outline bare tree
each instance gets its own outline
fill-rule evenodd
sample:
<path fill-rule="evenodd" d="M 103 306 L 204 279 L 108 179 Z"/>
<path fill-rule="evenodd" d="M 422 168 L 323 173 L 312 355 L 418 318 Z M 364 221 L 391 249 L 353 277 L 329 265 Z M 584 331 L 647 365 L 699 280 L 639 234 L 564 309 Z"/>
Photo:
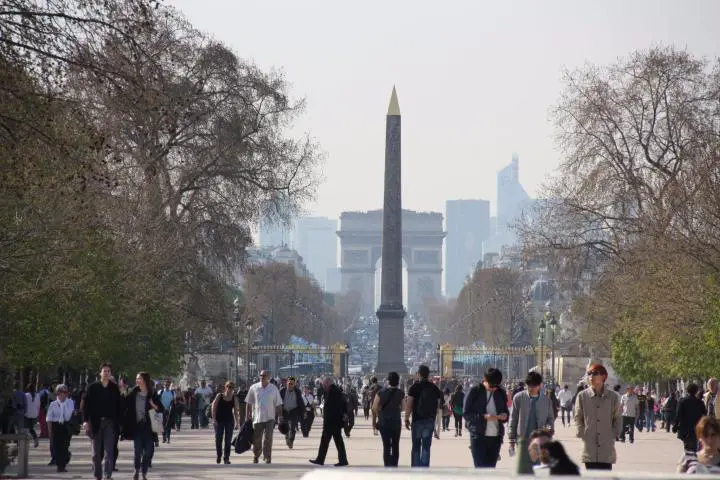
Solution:
<path fill-rule="evenodd" d="M 566 74 L 567 88 L 555 112 L 559 144 L 565 155 L 560 168 L 562 175 L 548 186 L 548 199 L 540 205 L 537 214 L 520 226 L 527 254 L 545 259 L 563 279 L 574 295 L 573 315 L 585 319 L 585 340 L 610 349 L 612 333 L 634 325 L 637 338 L 655 333 L 652 340 L 668 346 L 681 328 L 700 328 L 707 317 L 720 261 L 716 248 L 718 208 L 716 188 L 718 165 L 720 111 L 719 66 L 672 48 L 655 48 L 635 53 L 606 68 L 589 67 Z"/>

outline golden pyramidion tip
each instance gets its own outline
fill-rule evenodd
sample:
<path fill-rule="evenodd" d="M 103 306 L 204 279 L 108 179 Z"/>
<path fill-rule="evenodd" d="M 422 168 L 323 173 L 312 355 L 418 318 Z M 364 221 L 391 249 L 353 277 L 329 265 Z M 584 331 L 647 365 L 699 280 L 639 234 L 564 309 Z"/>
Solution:
<path fill-rule="evenodd" d="M 401 115 L 395 86 L 393 86 L 391 97 L 388 109 L 387 116 L 399 116 Z"/>

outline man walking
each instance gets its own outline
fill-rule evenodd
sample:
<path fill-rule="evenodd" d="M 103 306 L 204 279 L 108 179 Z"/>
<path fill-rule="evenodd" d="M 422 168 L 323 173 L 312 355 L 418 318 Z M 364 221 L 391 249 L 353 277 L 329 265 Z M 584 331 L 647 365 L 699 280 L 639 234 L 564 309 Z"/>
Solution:
<path fill-rule="evenodd" d="M 533 463 L 529 455 L 528 449 L 531 433 L 539 429 L 546 429 L 553 433 L 555 419 L 552 402 L 549 396 L 543 394 L 541 390 L 543 379 L 539 373 L 532 371 L 527 374 L 525 382 L 527 389 L 516 394 L 513 399 L 510 427 L 508 435 L 511 450 L 515 448 L 518 453 L 518 461 L 517 474 L 533 474 Z"/>
<path fill-rule="evenodd" d="M 267 465 L 271 463 L 273 434 L 276 416 L 281 423 L 283 419 L 283 402 L 277 387 L 270 382 L 269 373 L 264 370 L 260 372 L 260 382 L 251 385 L 245 400 L 246 406 L 246 421 L 253 421 L 253 451 L 254 455 L 253 463 L 258 464 L 261 452 Z"/>
<path fill-rule="evenodd" d="M 27 399 L 26 395 L 23 391 L 21 385 L 13 391 L 11 398 L 11 410 L 12 414 L 10 420 L 10 431 L 12 431 L 16 434 L 22 434 L 25 430 L 25 416 L 27 409 Z"/>
<path fill-rule="evenodd" d="M 508 419 L 509 413 L 507 405 L 507 393 L 501 388 L 502 380 L 502 372 L 495 368 L 489 368 L 484 376 L 483 383 L 471 388 L 468 393 L 464 408 L 464 416 L 466 425 L 470 432 L 470 445 L 475 468 L 495 468 L 497 463 L 504 435 L 504 424 Z"/>
<path fill-rule="evenodd" d="M 287 380 L 287 385 L 280 390 L 280 394 L 282 402 L 284 417 L 289 423 L 289 428 L 286 437 L 286 444 L 292 450 L 296 433 L 299 424 L 302 420 L 304 415 L 304 400 L 300 391 L 297 387 L 295 377 L 290 376 Z"/>
<path fill-rule="evenodd" d="M 628 386 L 626 392 L 620 399 L 622 415 L 622 430 L 620 436 L 620 441 L 624 443 L 626 434 L 628 432 L 631 445 L 634 443 L 634 429 L 639 407 L 639 399 L 635 394 L 632 386 Z"/>
<path fill-rule="evenodd" d="M 606 368 L 599 364 L 593 364 L 588 367 L 587 376 L 590 387 L 577 394 L 575 405 L 574 416 L 577 438 L 582 439 L 584 448 L 582 458 L 587 470 L 612 470 L 612 465 L 616 460 L 615 441 L 620 432 L 622 423 L 620 415 L 620 399 L 617 394 L 604 386 L 608 375 Z"/>
<path fill-rule="evenodd" d="M 212 389 L 208 387 L 206 381 L 202 379 L 200 388 L 195 389 L 195 393 L 197 400 L 197 405 L 199 420 L 199 426 L 202 428 L 208 428 L 209 424 L 209 420 L 206 411 L 212 400 L 214 393 Z"/>
<path fill-rule="evenodd" d="M 644 392 L 644 390 L 640 388 L 636 394 L 638 402 L 637 414 L 635 420 L 638 431 L 642 432 L 645 427 L 646 414 L 647 408 L 647 396 Z"/>
<path fill-rule="evenodd" d="M 175 418 L 173 418 L 175 397 L 175 392 L 172 386 L 172 380 L 166 379 L 164 388 L 160 390 L 159 395 L 163 410 L 163 424 L 164 426 L 162 434 L 162 443 L 170 443 L 170 437 Z"/>
<path fill-rule="evenodd" d="M 111 478 L 114 465 L 114 446 L 120 423 L 123 416 L 121 395 L 117 384 L 111 381 L 112 367 L 110 363 L 103 363 L 100 368 L 100 381 L 96 382 L 89 386 L 83 407 L 84 429 L 92 439 L 92 454 L 94 469 L 94 475 L 97 480 Z"/>
<path fill-rule="evenodd" d="M 335 464 L 336 467 L 348 466 L 348 461 L 346 451 L 341 431 L 343 426 L 343 418 L 346 414 L 347 406 L 342 390 L 336 385 L 331 377 L 324 377 L 322 385 L 324 391 L 323 424 L 322 433 L 317 458 L 309 460 L 311 464 L 320 465 L 324 465 L 331 437 L 333 439 L 338 453 L 338 463 Z"/>
<path fill-rule="evenodd" d="M 568 385 L 564 385 L 564 387 L 558 395 L 558 400 L 560 404 L 561 412 L 561 417 L 563 426 L 570 426 L 573 399 L 574 395 L 569 389 Z M 566 422 L 566 416 L 567 418 L 567 425 Z"/>
<path fill-rule="evenodd" d="M 411 453 L 411 467 L 430 467 L 430 452 L 436 417 L 439 406 L 443 400 L 443 394 L 435 384 L 429 381 L 429 366 L 421 365 L 418 369 L 417 375 L 418 381 L 411 386 L 408 392 L 405 414 L 405 427 L 411 431 L 412 448 Z"/>

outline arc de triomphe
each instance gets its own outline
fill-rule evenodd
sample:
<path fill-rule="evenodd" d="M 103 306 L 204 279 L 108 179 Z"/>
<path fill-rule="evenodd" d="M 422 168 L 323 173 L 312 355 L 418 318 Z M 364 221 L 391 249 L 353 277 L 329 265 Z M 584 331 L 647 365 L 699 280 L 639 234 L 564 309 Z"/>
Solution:
<path fill-rule="evenodd" d="M 443 230 L 442 213 L 426 213 L 402 210 L 402 254 L 407 268 L 408 296 L 407 312 L 422 312 L 424 308 L 424 300 L 428 298 L 437 299 L 441 298 L 442 256 L 443 241 L 446 234 Z M 342 292 L 357 291 L 363 296 L 363 312 L 375 312 L 375 277 L 377 261 L 382 256 L 382 209 L 365 212 L 343 212 L 340 217 L 340 229 L 338 233 L 341 245 L 341 272 Z"/>

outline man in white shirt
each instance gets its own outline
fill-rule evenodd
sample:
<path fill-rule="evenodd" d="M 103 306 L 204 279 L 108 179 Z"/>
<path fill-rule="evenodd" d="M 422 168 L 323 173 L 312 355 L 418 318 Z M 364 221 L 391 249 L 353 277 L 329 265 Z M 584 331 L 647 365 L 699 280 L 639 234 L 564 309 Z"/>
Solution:
<path fill-rule="evenodd" d="M 573 393 L 569 389 L 568 385 L 564 385 L 564 387 L 557 396 L 561 409 L 561 416 L 562 422 L 564 427 L 570 426 L 571 420 L 571 413 L 573 409 L 572 401 L 573 399 Z M 567 425 L 566 422 L 566 413 L 567 415 Z"/>
<path fill-rule="evenodd" d="M 620 437 L 620 441 L 624 443 L 625 441 L 625 434 L 629 432 L 629 439 L 631 444 L 634 443 L 634 433 L 635 421 L 639 411 L 639 400 L 637 395 L 635 394 L 633 386 L 629 385 L 625 394 L 621 398 L 620 403 L 622 415 L 622 429 Z"/>
<path fill-rule="evenodd" d="M 275 385 L 270 382 L 269 373 L 264 370 L 260 372 L 260 381 L 251 386 L 245 399 L 246 405 L 246 419 L 253 422 L 254 431 L 253 436 L 253 450 L 254 456 L 253 463 L 258 463 L 261 452 L 267 465 L 271 463 L 273 433 L 276 417 L 282 423 L 282 410 L 283 402 L 279 391 Z"/>
<path fill-rule="evenodd" d="M 199 423 L 200 427 L 205 428 L 209 427 L 209 420 L 206 414 L 206 407 L 211 404 L 213 396 L 213 390 L 207 386 L 206 381 L 202 379 L 201 386 L 195 390 L 195 394 L 198 400 L 197 407 L 199 411 Z"/>
<path fill-rule="evenodd" d="M 64 384 L 60 384 L 56 388 L 57 399 L 49 404 L 48 410 L 46 418 L 53 448 L 54 457 L 57 468 L 57 472 L 67 472 L 66 467 L 69 461 L 69 448 L 71 436 L 70 429 L 70 424 L 74 410 L 74 404 L 73 400 L 68 398 L 68 389 Z"/>

